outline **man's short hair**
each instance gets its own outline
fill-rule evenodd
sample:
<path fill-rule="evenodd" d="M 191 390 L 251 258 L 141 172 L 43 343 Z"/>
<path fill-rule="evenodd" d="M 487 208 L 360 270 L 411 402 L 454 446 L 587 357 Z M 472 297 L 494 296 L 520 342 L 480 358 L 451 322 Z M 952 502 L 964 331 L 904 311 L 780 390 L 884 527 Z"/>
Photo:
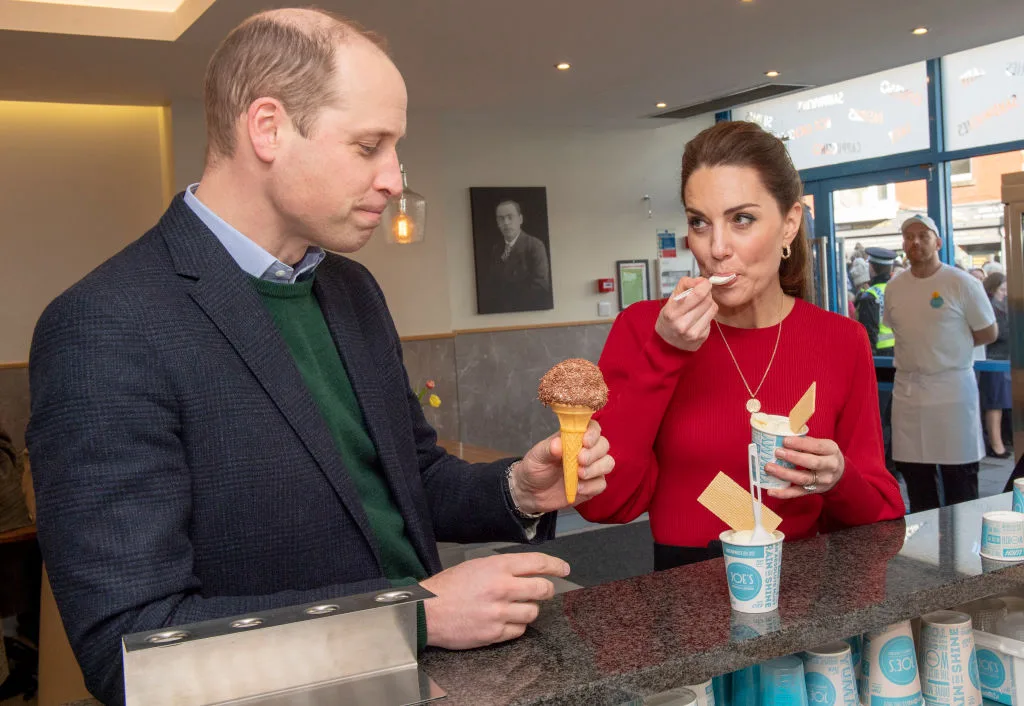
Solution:
<path fill-rule="evenodd" d="M 308 25 L 287 16 L 286 11 L 263 12 L 250 17 L 229 33 L 211 57 L 204 80 L 204 101 L 207 130 L 207 160 L 233 156 L 235 148 L 235 128 L 238 117 L 247 111 L 252 102 L 261 97 L 272 97 L 281 102 L 300 135 L 308 138 L 320 110 L 338 98 L 331 84 L 335 71 L 335 58 L 338 46 L 357 37 L 365 38 L 385 51 L 383 39 L 352 21 L 325 10 L 312 9 L 304 11 L 322 16 Z"/>
<path fill-rule="evenodd" d="M 506 199 L 498 203 L 496 207 L 496 212 L 502 205 L 509 204 L 513 205 L 516 209 L 518 215 L 522 216 L 522 211 L 519 203 L 515 201 L 510 199 Z"/>

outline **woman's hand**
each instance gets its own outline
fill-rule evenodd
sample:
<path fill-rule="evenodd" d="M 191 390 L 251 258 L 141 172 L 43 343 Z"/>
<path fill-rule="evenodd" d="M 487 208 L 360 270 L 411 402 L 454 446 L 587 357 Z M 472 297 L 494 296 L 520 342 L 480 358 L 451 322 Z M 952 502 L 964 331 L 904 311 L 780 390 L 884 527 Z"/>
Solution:
<path fill-rule="evenodd" d="M 845 469 L 845 459 L 837 444 L 831 440 L 806 437 L 785 437 L 784 448 L 776 449 L 776 457 L 794 464 L 797 469 L 786 469 L 774 463 L 767 464 L 765 469 L 768 474 L 793 483 L 789 488 L 768 490 L 769 496 L 781 499 L 788 499 L 816 493 L 824 493 L 832 489 L 840 481 Z"/>
<path fill-rule="evenodd" d="M 656 323 L 655 330 L 669 344 L 681 350 L 692 352 L 698 350 L 709 335 L 711 323 L 719 309 L 711 296 L 712 286 L 707 279 L 683 277 L 679 282 L 672 295 L 662 309 Z M 692 292 L 678 301 L 674 297 L 692 288 Z"/>

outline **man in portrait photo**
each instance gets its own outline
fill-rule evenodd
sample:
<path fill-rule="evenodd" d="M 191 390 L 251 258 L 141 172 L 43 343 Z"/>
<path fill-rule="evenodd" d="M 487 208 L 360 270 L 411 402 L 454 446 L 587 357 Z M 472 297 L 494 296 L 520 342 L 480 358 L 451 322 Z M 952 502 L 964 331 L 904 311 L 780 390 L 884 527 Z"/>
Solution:
<path fill-rule="evenodd" d="M 498 202 L 493 212 L 499 237 L 487 236 L 491 242 L 486 260 L 478 270 L 479 309 L 481 313 L 542 310 L 553 308 L 553 302 L 549 260 L 546 244 L 540 239 L 525 231 L 523 208 L 519 201 L 506 198 Z"/>

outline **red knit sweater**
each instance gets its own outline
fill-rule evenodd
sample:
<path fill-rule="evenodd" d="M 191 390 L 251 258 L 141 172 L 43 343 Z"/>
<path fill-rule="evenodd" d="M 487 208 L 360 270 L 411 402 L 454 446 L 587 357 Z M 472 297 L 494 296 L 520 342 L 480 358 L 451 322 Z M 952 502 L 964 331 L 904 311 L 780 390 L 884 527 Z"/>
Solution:
<path fill-rule="evenodd" d="M 703 548 L 727 527 L 696 500 L 720 470 L 747 488 L 747 448 L 752 436 L 745 404 L 749 397 L 716 326 L 698 352 L 686 353 L 667 344 L 653 328 L 664 301 L 636 303 L 617 317 L 598 363 L 609 387 L 609 403 L 595 415 L 611 445 L 616 464 L 604 493 L 576 508 L 589 521 L 625 523 L 648 511 L 656 543 Z M 829 492 L 788 500 L 765 497 L 764 501 L 784 519 L 780 528 L 789 540 L 804 538 L 825 530 L 902 517 L 904 507 L 897 483 L 885 467 L 876 380 L 866 332 L 858 323 L 799 300 L 783 322 L 777 356 L 757 397 L 765 413 L 786 415 L 812 382 L 817 382 L 816 412 L 809 422 L 810 436 L 835 440 L 845 455 L 845 474 Z M 756 388 L 770 359 L 777 333 L 776 327 L 745 329 L 721 326 L 751 389 Z"/>

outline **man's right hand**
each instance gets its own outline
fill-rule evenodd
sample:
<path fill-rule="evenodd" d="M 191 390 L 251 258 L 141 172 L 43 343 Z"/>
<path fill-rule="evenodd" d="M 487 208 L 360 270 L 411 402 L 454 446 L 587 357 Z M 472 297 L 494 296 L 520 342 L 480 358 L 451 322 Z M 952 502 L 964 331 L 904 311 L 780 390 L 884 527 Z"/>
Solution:
<path fill-rule="evenodd" d="M 569 574 L 569 565 L 562 560 L 542 553 L 512 553 L 469 560 L 419 582 L 437 597 L 424 601 L 429 645 L 452 649 L 469 649 L 520 637 L 539 612 L 537 601 L 551 599 L 554 594 L 554 585 L 542 575 L 563 577 Z"/>
<path fill-rule="evenodd" d="M 683 277 L 678 283 L 672 295 L 662 309 L 655 325 L 656 332 L 669 344 L 681 350 L 693 352 L 700 348 L 709 335 L 711 323 L 719 310 L 712 297 L 712 286 L 707 279 Z M 682 299 L 677 301 L 674 297 L 689 289 L 693 290 Z"/>

